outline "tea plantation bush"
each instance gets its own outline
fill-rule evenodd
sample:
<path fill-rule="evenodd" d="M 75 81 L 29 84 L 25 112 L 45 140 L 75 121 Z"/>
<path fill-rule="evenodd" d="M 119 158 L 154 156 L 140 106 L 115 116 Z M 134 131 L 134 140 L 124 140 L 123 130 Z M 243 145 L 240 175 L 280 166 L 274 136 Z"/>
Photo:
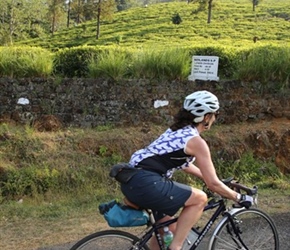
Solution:
<path fill-rule="evenodd" d="M 152 49 L 121 49 L 117 47 L 108 47 L 86 46 L 62 49 L 53 53 L 41 48 L 33 47 L 0 47 L 0 77 L 47 77 L 56 76 L 73 78 L 74 77 L 106 78 L 115 80 L 125 78 L 131 78 L 179 80 L 185 80 L 190 73 L 191 67 L 191 59 L 193 55 L 215 56 L 219 56 L 219 67 L 218 72 L 220 79 L 233 79 L 247 81 L 257 81 L 265 85 L 269 82 L 280 82 L 275 88 L 282 89 L 289 88 L 290 62 L 288 59 L 290 56 L 290 47 L 285 46 L 271 45 L 239 48 L 229 47 L 225 47 L 216 45 L 210 46 L 206 45 L 178 48 Z"/>

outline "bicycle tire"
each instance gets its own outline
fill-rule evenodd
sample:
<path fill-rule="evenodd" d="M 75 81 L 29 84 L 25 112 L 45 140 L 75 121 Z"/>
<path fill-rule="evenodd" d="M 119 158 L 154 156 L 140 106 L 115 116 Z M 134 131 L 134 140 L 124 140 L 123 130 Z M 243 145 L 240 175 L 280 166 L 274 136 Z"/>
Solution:
<path fill-rule="evenodd" d="M 103 231 L 97 232 L 87 236 L 79 241 L 69 249 L 72 250 L 116 250 L 116 249 L 120 250 L 139 249 L 137 246 L 137 248 L 133 248 L 134 243 L 138 241 L 139 239 L 138 237 L 130 233 L 124 231 L 116 230 L 107 230 Z M 150 249 L 146 246 L 139 250 L 148 250 Z"/>
<path fill-rule="evenodd" d="M 240 232 L 240 236 L 246 247 L 246 249 L 241 243 L 236 236 L 233 231 L 233 227 L 228 217 L 224 217 L 224 219 L 217 226 L 211 238 L 209 245 L 209 250 L 234 250 L 238 249 L 247 250 L 245 249 L 254 250 L 279 250 L 279 239 L 277 230 L 275 225 L 272 219 L 265 213 L 257 209 L 252 208 L 250 209 L 242 209 L 235 212 L 230 217 L 234 219 L 235 225 L 239 228 Z"/>

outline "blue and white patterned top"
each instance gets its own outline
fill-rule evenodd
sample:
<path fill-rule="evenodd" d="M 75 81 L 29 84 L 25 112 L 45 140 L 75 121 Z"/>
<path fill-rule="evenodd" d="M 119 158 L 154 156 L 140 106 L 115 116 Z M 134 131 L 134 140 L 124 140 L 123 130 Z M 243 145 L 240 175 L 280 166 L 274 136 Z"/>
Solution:
<path fill-rule="evenodd" d="M 184 151 L 184 149 L 188 140 L 199 135 L 198 131 L 195 127 L 189 126 L 184 127 L 184 128 L 174 131 L 170 129 L 166 130 L 162 135 L 148 146 L 135 152 L 132 156 L 129 163 L 133 166 L 138 166 L 149 170 L 158 172 L 167 176 L 167 177 L 171 177 L 173 173 L 176 169 L 181 169 L 187 167 L 189 162 L 192 162 L 194 157 L 187 155 Z"/>

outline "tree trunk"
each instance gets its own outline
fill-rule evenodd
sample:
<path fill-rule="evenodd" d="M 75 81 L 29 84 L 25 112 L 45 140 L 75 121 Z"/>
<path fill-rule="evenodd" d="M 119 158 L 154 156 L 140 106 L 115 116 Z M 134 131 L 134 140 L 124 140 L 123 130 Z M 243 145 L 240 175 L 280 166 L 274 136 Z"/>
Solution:
<path fill-rule="evenodd" d="M 99 0 L 98 6 L 97 19 L 97 26 L 96 35 L 96 39 L 99 39 L 100 35 L 100 22 L 101 8 L 101 0 Z"/>
<path fill-rule="evenodd" d="M 56 13 L 54 9 L 53 13 L 52 24 L 51 31 L 52 35 L 54 35 L 55 29 L 56 17 Z"/>
<path fill-rule="evenodd" d="M 208 18 L 207 23 L 209 24 L 211 21 L 211 17 L 212 5 L 212 1 L 214 0 L 209 0 L 208 5 Z"/>
<path fill-rule="evenodd" d="M 67 19 L 67 28 L 69 28 L 70 24 L 70 18 L 71 4 L 71 0 L 69 0 L 68 3 Z"/>
<path fill-rule="evenodd" d="M 9 26 L 9 43 L 12 44 L 13 44 L 13 40 L 14 28 L 14 10 L 13 8 L 15 7 L 11 6 L 10 13 L 11 17 L 10 15 Z"/>
<path fill-rule="evenodd" d="M 80 8 L 81 4 L 80 0 L 78 0 L 78 5 L 77 18 L 77 22 L 76 20 L 77 24 L 80 24 Z"/>

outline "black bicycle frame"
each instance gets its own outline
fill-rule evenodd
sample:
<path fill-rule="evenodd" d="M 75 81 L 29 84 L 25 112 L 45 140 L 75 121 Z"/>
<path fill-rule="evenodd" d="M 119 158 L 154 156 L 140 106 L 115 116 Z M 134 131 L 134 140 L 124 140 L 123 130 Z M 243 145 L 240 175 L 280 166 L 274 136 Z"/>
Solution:
<path fill-rule="evenodd" d="M 208 205 L 204 208 L 204 212 L 205 211 L 218 207 L 210 219 L 203 228 L 200 233 L 199 236 L 193 244 L 190 249 L 191 250 L 195 250 L 212 226 L 220 214 L 222 214 L 226 209 L 225 205 L 224 200 L 220 200 L 218 201 Z"/>
<path fill-rule="evenodd" d="M 229 220 L 233 229 L 233 231 L 236 237 L 238 238 L 239 242 L 238 242 L 235 238 L 231 233 L 229 227 L 228 229 L 228 224 L 227 227 L 228 232 L 232 237 L 233 241 L 237 244 L 238 248 L 239 246 L 240 248 L 239 241 L 242 245 L 246 250 L 250 250 L 248 248 L 243 241 L 240 236 L 241 231 L 240 230 L 240 229 L 236 227 L 234 220 L 231 216 L 230 214 L 227 214 Z"/>
<path fill-rule="evenodd" d="M 205 207 L 203 211 L 205 211 L 213 209 L 217 207 L 218 207 L 210 219 L 201 231 L 198 238 L 196 240 L 190 249 L 191 250 L 195 250 L 216 220 L 220 214 L 222 214 L 226 209 L 225 205 L 224 200 L 221 199 L 221 200 L 210 203 Z M 179 217 L 172 219 L 165 222 L 157 223 L 152 225 L 141 239 L 137 242 L 135 242 L 135 244 L 137 243 L 138 249 L 140 249 L 147 243 L 154 233 L 157 239 L 160 249 L 164 249 L 164 245 L 162 239 L 162 238 L 159 232 L 159 229 L 164 228 L 164 227 L 174 223 L 177 222 L 178 218 Z M 131 249 L 135 249 L 134 247 Z"/>

